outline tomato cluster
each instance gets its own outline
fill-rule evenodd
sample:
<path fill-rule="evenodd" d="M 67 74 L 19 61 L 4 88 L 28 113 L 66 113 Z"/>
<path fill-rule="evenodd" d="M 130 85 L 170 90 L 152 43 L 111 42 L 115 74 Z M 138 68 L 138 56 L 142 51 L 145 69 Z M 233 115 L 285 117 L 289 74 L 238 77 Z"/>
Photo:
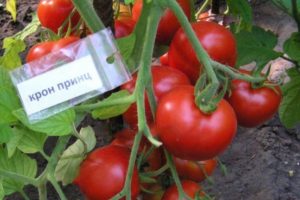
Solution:
<path fill-rule="evenodd" d="M 159 59 L 161 63 L 151 64 L 151 75 L 153 84 L 154 96 L 157 106 L 154 114 L 151 111 L 148 97 L 145 92 L 145 108 L 146 122 L 151 128 L 152 136 L 162 143 L 162 147 L 156 148 L 143 136 L 138 151 L 138 160 L 135 164 L 131 180 L 131 198 L 136 199 L 142 188 L 152 191 L 160 191 L 153 196 L 146 194 L 144 199 L 152 199 L 175 200 L 180 197 L 176 185 L 172 184 L 165 185 L 160 175 L 150 177 L 152 182 L 142 182 L 150 178 L 144 175 L 151 171 L 158 171 L 171 162 L 165 157 L 163 148 L 172 155 L 174 166 L 180 178 L 183 189 L 190 198 L 205 195 L 198 183 L 204 180 L 212 174 L 217 164 L 216 157 L 225 151 L 232 142 L 237 130 L 238 125 L 249 127 L 258 126 L 271 118 L 277 111 L 281 98 L 281 93 L 278 87 L 269 88 L 265 86 L 256 88 L 245 80 L 231 80 L 229 94 L 218 102 L 214 111 L 207 113 L 200 109 L 196 102 L 195 84 L 202 73 L 202 63 L 198 59 L 190 41 L 174 15 L 170 9 L 166 9 L 159 23 L 156 38 L 156 44 L 169 44 L 169 50 Z M 110 199 L 119 193 L 124 186 L 130 158 L 130 152 L 134 144 L 138 128 L 137 106 L 134 102 L 122 116 L 126 127 L 114 135 L 114 139 L 107 145 L 92 151 L 82 163 L 77 177 L 74 181 L 89 200 Z M 228 29 L 214 22 L 204 21 L 190 23 L 197 37 L 197 38 L 211 59 L 234 68 L 237 58 L 237 49 L 234 36 Z M 57 33 L 59 29 L 67 19 L 73 13 L 69 21 L 73 25 L 78 24 L 79 18 L 70 0 L 51 0 L 49 1 L 41 1 L 38 7 L 38 15 L 43 26 Z M 128 12 L 116 18 L 114 25 L 116 38 L 128 36 L 133 32 L 142 10 L 143 0 L 136 0 L 132 9 L 132 15 Z M 80 39 L 72 36 L 55 41 L 48 41 L 40 43 L 31 48 L 27 56 L 27 63 Z M 121 89 L 134 93 L 138 74 L 133 74 L 132 80 L 122 85 Z M 177 0 L 188 19 L 191 14 L 190 0 Z M 60 19 L 55 21 L 49 20 L 54 15 L 59 15 Z M 161 172 L 170 178 L 170 172 Z M 250 72 L 240 71 L 249 75 Z M 55 5 L 61 9 L 54 9 Z"/>

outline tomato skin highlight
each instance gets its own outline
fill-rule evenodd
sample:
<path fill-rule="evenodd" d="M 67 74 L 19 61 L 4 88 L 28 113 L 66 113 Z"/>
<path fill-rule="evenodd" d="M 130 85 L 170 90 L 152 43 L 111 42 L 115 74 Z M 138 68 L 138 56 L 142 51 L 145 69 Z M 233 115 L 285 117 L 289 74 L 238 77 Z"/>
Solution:
<path fill-rule="evenodd" d="M 185 180 L 181 181 L 182 186 L 184 191 L 187 195 L 193 199 L 199 191 L 201 191 L 201 189 L 200 185 L 195 182 L 188 180 Z M 166 190 L 162 198 L 162 200 L 179 200 L 179 193 L 176 185 L 174 184 Z M 202 192 L 200 192 L 200 197 L 202 193 Z"/>
<path fill-rule="evenodd" d="M 109 199 L 121 191 L 125 183 L 126 176 L 129 160 L 130 155 L 130 151 L 126 148 L 112 145 L 109 145 L 95 150 L 91 153 L 88 156 L 83 162 L 80 167 L 79 175 L 77 177 L 74 182 L 79 187 L 86 197 L 90 200 L 107 200 Z M 131 186 L 131 191 L 132 199 L 136 199 L 140 191 L 139 186 L 138 172 L 135 166 L 132 179 Z"/>
<path fill-rule="evenodd" d="M 68 17 L 74 8 L 73 4 L 71 0 L 41 0 L 38 5 L 37 10 L 37 14 L 42 26 L 52 30 L 53 32 L 58 33 L 58 30 L 60 27 Z M 76 26 L 79 21 L 80 17 L 78 13 L 75 13 L 71 20 L 72 24 L 72 27 Z"/>
<path fill-rule="evenodd" d="M 195 32 L 198 39 L 208 54 L 212 59 L 221 63 L 232 67 L 235 65 L 237 57 L 237 51 L 235 39 L 232 33 L 224 27 L 214 22 L 201 21 L 190 24 Z M 197 58 L 194 50 L 182 28 L 180 28 L 176 33 L 170 45 L 169 54 L 169 66 L 176 68 L 184 72 L 190 79 L 194 84 L 199 76 L 201 69 L 201 65 Z"/>
<path fill-rule="evenodd" d="M 224 100 L 221 100 L 215 111 L 211 114 L 203 114 L 194 102 L 194 87 L 190 86 L 180 86 L 164 95 L 159 101 L 156 114 L 156 124 L 160 139 L 167 150 L 176 157 L 187 160 L 207 160 L 215 157 L 224 151 L 231 142 L 236 133 L 237 125 L 236 117 L 234 111 L 228 102 Z"/>
<path fill-rule="evenodd" d="M 178 70 L 167 66 L 158 65 L 154 65 L 153 67 L 152 65 L 151 71 L 153 79 L 153 83 L 154 93 L 157 101 L 166 93 L 172 89 L 178 86 L 183 85 L 190 85 L 190 82 L 188 78 L 185 74 Z M 123 115 L 124 120 L 131 128 L 136 129 L 137 127 L 137 110 L 136 103 L 135 103 L 130 106 L 130 107 Z M 137 76 L 135 73 L 132 80 L 128 82 L 121 86 L 121 89 L 125 89 L 132 93 L 134 90 L 136 82 Z M 147 96 L 145 99 L 145 104 L 146 118 L 149 123 L 153 121 L 150 107 Z"/>
<path fill-rule="evenodd" d="M 215 169 L 217 165 L 217 163 L 216 159 L 205 160 L 203 161 L 198 161 L 184 160 L 173 156 L 173 160 L 176 168 L 176 170 L 181 179 L 185 179 L 190 180 L 197 182 L 200 182 L 205 180 L 206 179 L 206 175 L 210 176 L 212 174 Z"/>
<path fill-rule="evenodd" d="M 43 56 L 44 56 L 51 52 L 53 48 L 55 42 L 53 41 L 49 41 L 45 42 L 39 43 L 30 48 L 26 57 L 26 61 L 27 63 L 42 57 Z"/>
<path fill-rule="evenodd" d="M 176 17 L 170 9 L 166 9 L 159 23 L 157 32 L 156 41 L 157 43 L 162 44 L 169 44 L 174 36 L 176 32 L 180 27 L 180 24 Z M 133 6 L 132 12 L 132 16 L 133 20 L 138 21 L 139 18 L 142 10 L 143 5 L 143 1 L 141 0 L 136 0 Z M 191 9 L 189 0 L 177 0 L 177 2 L 180 6 L 184 12 L 188 19 L 190 19 L 191 13 Z"/>
<path fill-rule="evenodd" d="M 273 117 L 278 110 L 282 97 L 280 88 L 277 86 L 272 89 L 267 87 L 263 87 L 254 89 L 251 87 L 251 83 L 241 80 L 233 80 L 231 83 L 231 95 L 227 99 L 235 111 L 239 125 L 250 128 L 258 126 L 262 124 Z"/>

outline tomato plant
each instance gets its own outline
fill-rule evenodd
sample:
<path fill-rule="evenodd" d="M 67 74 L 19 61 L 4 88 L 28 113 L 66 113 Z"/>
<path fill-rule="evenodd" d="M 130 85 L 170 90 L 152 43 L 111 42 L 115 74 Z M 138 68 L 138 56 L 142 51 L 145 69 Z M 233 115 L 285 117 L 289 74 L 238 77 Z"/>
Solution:
<path fill-rule="evenodd" d="M 176 32 L 180 27 L 180 25 L 176 17 L 170 9 L 166 9 L 161 19 L 158 27 L 156 40 L 158 43 L 165 44 L 169 44 Z M 143 1 L 139 0 L 136 0 L 133 6 L 132 13 L 132 18 L 136 21 L 138 21 L 141 11 L 143 7 Z M 180 5 L 184 12 L 186 16 L 186 17 L 190 18 L 191 14 L 190 1 L 188 0 L 177 0 L 178 4 Z"/>
<path fill-rule="evenodd" d="M 236 62 L 237 56 L 236 42 L 232 33 L 224 27 L 214 22 L 201 21 L 199 22 L 192 23 L 192 27 L 196 34 L 198 39 L 210 57 L 214 60 L 226 65 L 234 66 Z M 176 33 L 170 45 L 169 56 L 169 65 L 182 71 L 190 78 L 193 83 L 195 83 L 198 77 L 201 70 L 201 65 L 196 56 L 195 52 L 182 28 L 176 32 Z"/>
<path fill-rule="evenodd" d="M 181 86 L 167 93 L 160 101 L 157 108 L 156 117 L 156 123 L 159 135 L 159 137 L 168 151 L 177 157 L 188 160 L 204 160 L 211 159 L 224 151 L 231 142 L 236 132 L 237 126 L 236 117 L 233 109 L 225 100 L 221 100 L 216 111 L 209 115 L 201 112 L 194 102 L 193 86 Z"/>
<path fill-rule="evenodd" d="M 173 157 L 174 163 L 179 176 L 183 179 L 191 180 L 196 182 L 200 182 L 206 179 L 208 175 L 209 176 L 212 175 L 212 174 L 215 169 L 217 165 L 217 163 L 216 159 L 213 159 L 201 161 L 197 161 L 185 160 L 175 157 Z"/>
<path fill-rule="evenodd" d="M 279 107 L 281 100 L 281 91 L 278 86 L 272 87 L 274 88 L 264 86 L 257 88 L 252 88 L 251 83 L 241 80 L 233 80 L 231 84 L 231 89 L 229 97 L 227 98 L 229 102 L 235 111 L 239 125 L 246 127 L 254 127 L 258 126 L 262 124 L 273 117 L 277 111 Z"/>
<path fill-rule="evenodd" d="M 124 185 L 129 160 L 130 152 L 127 148 L 116 146 L 107 146 L 95 150 L 89 154 L 87 158 L 83 162 L 80 167 L 79 174 L 74 183 L 79 186 L 82 191 L 88 199 L 92 200 L 105 199 L 109 199 L 121 191 Z M 132 179 L 131 186 L 131 190 L 132 198 L 135 199 L 139 193 L 139 185 L 138 172 L 135 167 Z"/>
<path fill-rule="evenodd" d="M 68 18 L 74 8 L 73 4 L 71 0 L 43 0 L 39 2 L 37 10 L 37 13 L 42 26 L 52 30 L 53 32 L 58 33 L 58 30 Z M 76 26 L 79 21 L 79 17 L 78 13 L 76 13 L 72 16 L 71 21 L 72 27 Z M 68 23 L 67 26 L 65 27 L 68 27 Z"/>

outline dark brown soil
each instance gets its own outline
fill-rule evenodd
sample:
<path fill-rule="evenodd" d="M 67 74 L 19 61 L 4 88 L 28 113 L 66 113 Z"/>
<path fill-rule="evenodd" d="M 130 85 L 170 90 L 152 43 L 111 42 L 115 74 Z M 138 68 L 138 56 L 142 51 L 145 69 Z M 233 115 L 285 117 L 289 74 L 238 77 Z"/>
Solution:
<path fill-rule="evenodd" d="M 219 168 L 213 175 L 214 182 L 213 186 L 205 182 L 204 187 L 211 196 L 215 196 L 217 200 L 300 200 L 300 129 L 296 129 L 288 130 L 284 128 L 276 116 L 271 121 L 257 128 L 249 129 L 243 128 L 239 128 L 236 138 L 230 147 L 220 158 L 223 163 L 227 166 L 228 173 L 225 177 Z M 13 22 L 2 6 L 0 9 L 0 46 L 5 37 L 12 35 L 22 29 L 26 24 L 30 22 L 32 11 L 36 9 L 36 4 L 39 0 L 18 0 L 18 17 L 17 22 Z M 285 30 L 289 31 L 292 29 L 285 29 L 287 23 L 291 23 L 291 19 L 271 6 L 269 1 L 260 5 L 256 5 L 255 16 L 256 23 L 264 26 L 278 33 L 290 34 L 282 31 Z M 70 200 L 84 199 L 80 192 L 76 187 L 72 185 L 64 188 L 65 193 Z M 37 191 L 32 187 L 27 187 L 26 192 L 32 200 L 38 200 Z M 55 200 L 59 199 L 54 190 L 49 185 L 48 200 Z M 26 39 L 27 45 L 32 46 L 37 39 L 35 35 Z M 11 200 L 17 200 L 22 199 L 18 194 L 7 197 L 6 199 Z M 102 140 L 108 140 L 108 135 L 98 135 L 100 143 L 106 143 Z M 43 168 L 46 163 L 38 157 L 39 167 Z M 96 129 L 100 129 L 101 123 L 92 121 L 93 125 Z M 55 142 L 49 141 L 47 148 L 51 149 Z M 4 52 L 0 49 L 0 56 Z M 271 17 L 276 17 L 280 17 L 276 19 Z"/>

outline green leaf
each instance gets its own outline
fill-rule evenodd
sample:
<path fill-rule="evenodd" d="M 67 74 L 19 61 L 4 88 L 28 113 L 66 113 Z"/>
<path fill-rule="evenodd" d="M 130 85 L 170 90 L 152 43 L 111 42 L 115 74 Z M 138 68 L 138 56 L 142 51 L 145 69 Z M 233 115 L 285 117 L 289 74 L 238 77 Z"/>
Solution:
<path fill-rule="evenodd" d="M 2 148 L 0 148 L 0 169 L 15 174 L 25 176 L 23 177 L 35 178 L 35 177 L 37 173 L 37 165 L 36 161 L 32 159 L 28 156 L 18 151 L 10 158 L 8 158 L 6 150 Z M 3 177 L 2 181 L 4 190 L 6 195 L 8 195 L 18 191 L 21 191 L 26 183 L 18 181 L 18 180 L 10 178 L 7 178 Z"/>
<path fill-rule="evenodd" d="M 134 0 L 126 0 L 124 1 L 126 5 L 131 4 L 135 3 L 134 2 Z"/>
<path fill-rule="evenodd" d="M 13 19 L 13 21 L 16 21 L 17 10 L 16 9 L 16 0 L 7 0 L 6 3 L 6 9 L 11 15 Z"/>
<path fill-rule="evenodd" d="M 10 70 L 21 66 L 22 64 L 21 59 L 19 55 L 19 53 L 24 51 L 26 47 L 25 42 L 19 39 L 15 39 L 11 37 L 7 37 L 9 38 L 5 38 L 3 42 L 3 47 L 5 50 L 4 54 L 1 58 L 0 56 L 0 66 L 2 66 L 5 68 Z"/>
<path fill-rule="evenodd" d="M 13 138 L 8 142 L 7 146 L 8 152 L 8 156 L 11 157 L 14 153 L 17 148 L 24 153 L 25 153 L 29 154 L 43 151 L 43 147 L 47 137 L 45 134 L 36 132 L 29 130 L 24 127 L 20 128 L 14 128 L 12 132 L 13 136 Z"/>
<path fill-rule="evenodd" d="M 61 181 L 62 181 L 63 185 L 66 185 L 72 183 L 78 173 L 79 167 L 81 163 L 84 159 L 85 157 L 84 146 L 81 140 L 77 140 L 77 141 L 65 150 L 55 170 L 55 174 L 56 180 Z M 92 128 L 91 127 L 81 128 L 80 134 L 84 142 L 86 143 L 88 152 L 92 150 L 95 147 L 96 143 L 96 139 L 95 134 Z"/>
<path fill-rule="evenodd" d="M 287 128 L 291 128 L 299 124 L 300 120 L 300 111 L 299 113 L 300 107 L 300 75 L 299 70 L 298 72 L 296 68 L 291 68 L 293 69 L 288 70 L 288 74 L 290 78 L 291 78 L 289 82 L 285 84 L 282 88 L 283 93 L 283 97 L 279 110 L 279 114 L 281 121 Z"/>
<path fill-rule="evenodd" d="M 48 135 L 49 136 L 61 136 L 70 134 L 73 130 L 73 126 L 75 119 L 75 111 L 72 109 L 70 109 L 55 115 L 41 121 L 31 124 L 28 120 L 27 116 L 24 110 L 20 109 L 13 112 L 13 113 L 25 126 L 34 131 L 44 133 Z"/>
<path fill-rule="evenodd" d="M 6 143 L 9 142 L 12 136 L 12 131 L 11 127 L 7 124 L 0 124 L 0 144 Z"/>
<path fill-rule="evenodd" d="M 100 119 L 102 120 L 110 118 L 121 115 L 122 114 L 130 107 L 131 103 L 126 103 L 126 102 L 123 104 L 119 104 L 111 106 L 109 106 L 93 110 L 92 113 L 92 117 L 95 119 Z M 101 103 L 107 103 L 111 101 L 119 100 L 122 101 L 122 99 L 131 95 L 127 90 L 121 90 L 120 92 L 114 93 L 110 96 L 102 101 Z"/>
<path fill-rule="evenodd" d="M 133 33 L 129 35 L 129 36 L 121 38 L 116 40 L 121 54 L 123 58 L 127 64 L 129 68 L 130 71 L 134 71 L 135 69 L 135 65 L 130 63 L 132 63 L 132 61 L 130 59 L 134 49 L 136 40 L 136 35 Z"/>
<path fill-rule="evenodd" d="M 252 21 L 253 19 L 252 14 L 252 10 L 250 5 L 247 0 L 227 0 L 227 4 L 229 8 L 230 13 L 231 13 L 236 16 L 238 16 L 242 19 L 240 19 L 240 24 L 239 28 L 242 29 L 251 30 L 252 26 Z"/>
<path fill-rule="evenodd" d="M 296 32 L 292 34 L 290 38 L 286 40 L 283 46 L 284 52 L 292 59 L 296 61 L 300 62 L 300 33 L 298 32 Z"/>
<path fill-rule="evenodd" d="M 273 50 L 273 49 L 277 43 L 277 38 L 272 32 L 263 30 L 262 28 L 256 27 L 254 25 L 251 32 L 243 30 L 236 34 L 235 33 L 235 37 L 237 42 L 238 56 L 238 58 L 236 66 L 240 66 L 248 64 L 254 61 L 258 63 L 266 63 L 271 60 L 275 59 L 282 55 L 282 53 L 277 52 Z"/>
<path fill-rule="evenodd" d="M 38 18 L 36 13 L 32 14 L 32 20 L 29 24 L 28 23 L 26 27 L 19 32 L 14 35 L 13 38 L 23 40 L 30 35 L 36 32 L 40 25 L 40 22 Z"/>

